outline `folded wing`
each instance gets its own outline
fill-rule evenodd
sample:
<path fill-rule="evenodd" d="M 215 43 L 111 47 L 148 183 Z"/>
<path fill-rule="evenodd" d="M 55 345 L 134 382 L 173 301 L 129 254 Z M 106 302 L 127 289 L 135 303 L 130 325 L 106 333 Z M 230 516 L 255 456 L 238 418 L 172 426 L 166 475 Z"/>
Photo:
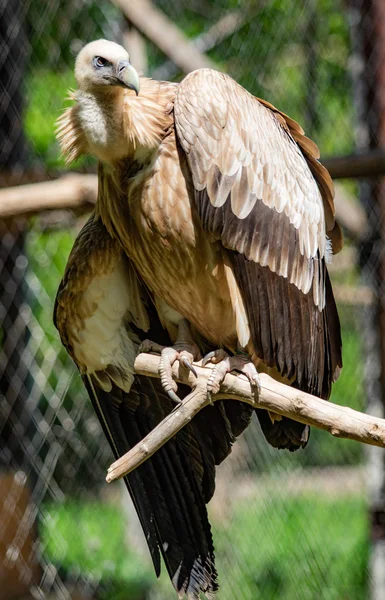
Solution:
<path fill-rule="evenodd" d="M 220 240 L 227 251 L 248 318 L 254 357 L 270 367 L 275 367 L 280 374 L 305 391 L 327 398 L 342 365 L 340 326 L 326 267 L 332 251 L 338 251 L 342 244 L 341 232 L 334 219 L 333 187 L 329 174 L 317 161 L 318 149 L 312 141 L 305 137 L 299 125 L 269 104 L 255 98 L 225 74 L 205 69 L 192 73 L 184 79 L 178 88 L 175 105 L 175 119 L 178 141 L 186 154 L 194 190 L 194 202 L 204 229 L 214 240 Z M 287 440 L 276 441 L 281 437 L 281 423 L 268 438 L 275 446 L 293 449 L 306 442 L 301 425 L 299 435 L 290 432 L 299 428 L 289 423 Z M 262 422 L 266 434 L 270 423 Z M 236 322 L 243 322 L 240 314 Z M 236 310 L 243 309 L 240 303 Z"/>
<path fill-rule="evenodd" d="M 133 365 L 140 341 L 147 337 L 162 344 L 170 344 L 168 334 L 163 330 L 151 301 L 117 242 L 109 235 L 99 220 L 93 216 L 80 233 L 70 256 L 65 274 L 57 295 L 55 310 L 55 322 L 66 348 L 78 366 L 96 412 L 115 456 L 121 456 L 153 429 L 174 408 L 163 390 L 159 380 L 135 375 Z M 206 409 L 145 463 L 124 479 L 139 517 L 150 550 L 156 573 L 160 574 L 160 558 L 162 554 L 175 589 L 194 600 L 204 591 L 210 599 L 217 587 L 213 542 L 205 504 L 211 499 L 215 485 L 215 466 L 229 454 L 234 439 L 247 425 L 250 412 L 242 413 L 229 401 Z M 178 392 L 184 397 L 190 390 L 181 385 Z"/>

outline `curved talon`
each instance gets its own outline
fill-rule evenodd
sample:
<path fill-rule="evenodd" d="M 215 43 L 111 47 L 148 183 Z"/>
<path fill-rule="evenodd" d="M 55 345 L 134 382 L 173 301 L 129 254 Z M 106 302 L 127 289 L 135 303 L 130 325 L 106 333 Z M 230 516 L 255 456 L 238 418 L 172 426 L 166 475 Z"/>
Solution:
<path fill-rule="evenodd" d="M 260 379 L 258 374 L 258 378 L 255 380 L 249 380 L 250 384 L 252 388 L 256 388 L 258 397 L 261 394 L 262 388 Z"/>
<path fill-rule="evenodd" d="M 182 401 L 178 396 L 173 390 L 168 390 L 167 393 L 169 397 L 173 402 L 177 404 L 181 404 L 182 402 Z"/>
<path fill-rule="evenodd" d="M 221 348 L 217 349 L 208 353 L 203 357 L 202 364 L 203 368 L 207 363 L 211 361 L 213 364 L 217 364 L 221 362 L 229 356 L 227 352 Z"/>
<path fill-rule="evenodd" d="M 197 379 L 198 377 L 196 370 L 190 361 L 185 357 L 184 357 L 180 359 L 180 360 L 184 366 L 190 370 Z"/>
<path fill-rule="evenodd" d="M 204 356 L 202 360 L 202 366 L 205 367 L 208 362 L 215 356 L 215 351 L 211 351 Z"/>

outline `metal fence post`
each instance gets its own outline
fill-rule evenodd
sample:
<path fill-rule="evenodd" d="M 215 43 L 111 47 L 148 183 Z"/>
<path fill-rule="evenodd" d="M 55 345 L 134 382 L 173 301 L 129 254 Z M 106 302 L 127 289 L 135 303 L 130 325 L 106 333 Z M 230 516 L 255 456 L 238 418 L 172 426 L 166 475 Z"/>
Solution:
<path fill-rule="evenodd" d="M 372 307 L 366 307 L 363 317 L 365 321 L 363 325 L 365 354 L 365 374 L 368 403 L 367 411 L 383 417 L 385 404 L 385 178 L 378 178 L 360 184 L 360 198 L 368 214 L 369 232 L 359 249 L 363 280 L 375 290 L 376 304 Z M 357 144 L 360 150 L 367 149 L 377 149 L 385 146 L 385 5 L 383 0 L 354 0 L 350 2 L 353 45 L 353 77 L 355 78 L 356 108 L 358 115 Z M 368 486 L 369 498 L 371 547 L 369 567 L 370 571 L 370 600 L 385 600 L 385 463 L 384 454 L 377 448 L 370 448 L 367 453 L 368 459 Z"/>

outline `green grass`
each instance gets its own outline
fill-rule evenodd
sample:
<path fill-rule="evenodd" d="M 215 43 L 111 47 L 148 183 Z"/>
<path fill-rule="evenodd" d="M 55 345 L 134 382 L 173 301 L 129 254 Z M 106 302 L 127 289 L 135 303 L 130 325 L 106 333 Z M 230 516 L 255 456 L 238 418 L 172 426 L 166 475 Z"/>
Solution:
<path fill-rule="evenodd" d="M 368 551 L 367 508 L 363 498 L 332 498 L 308 493 L 301 497 L 284 499 L 268 495 L 265 500 L 250 500 L 237 505 L 227 526 L 214 526 L 214 537 L 219 575 L 221 600 L 279 600 L 313 600 L 318 597 L 327 600 L 362 600 L 367 597 L 367 569 Z M 156 586 L 159 600 L 173 598 L 171 585 L 166 574 L 156 583 L 148 562 L 144 562 L 132 548 L 127 548 L 124 539 L 125 524 L 117 508 L 94 503 L 81 503 L 69 501 L 64 504 L 50 504 L 45 511 L 51 518 L 41 526 L 41 539 L 50 560 L 68 572 L 79 572 L 114 582 L 114 592 L 104 596 L 105 600 L 128 599 L 133 600 L 152 586 Z"/>
<path fill-rule="evenodd" d="M 216 528 L 214 533 L 221 585 L 221 600 L 256 600 L 273 600 L 281 598 L 285 600 L 312 600 L 317 597 L 326 600 L 362 600 L 367 597 L 367 570 L 368 548 L 367 513 L 365 501 L 359 497 L 334 499 L 313 494 L 307 494 L 297 498 L 267 497 L 265 501 L 244 503 L 236 509 L 230 524 L 226 529 Z"/>
<path fill-rule="evenodd" d="M 114 592 L 108 594 L 108 600 L 128 599 L 133 600 L 141 598 L 154 580 L 149 564 L 144 565 L 134 549 L 127 548 L 125 541 L 125 524 L 120 512 L 116 507 L 95 503 L 79 502 L 72 500 L 62 504 L 49 504 L 44 507 L 44 513 L 50 516 L 41 525 L 41 541 L 50 560 L 68 574 L 79 573 L 109 582 L 113 581 Z"/>

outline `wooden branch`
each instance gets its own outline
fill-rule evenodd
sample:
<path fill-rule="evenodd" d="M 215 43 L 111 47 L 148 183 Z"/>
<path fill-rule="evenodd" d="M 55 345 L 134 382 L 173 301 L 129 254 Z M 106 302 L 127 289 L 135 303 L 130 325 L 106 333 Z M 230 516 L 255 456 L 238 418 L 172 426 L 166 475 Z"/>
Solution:
<path fill-rule="evenodd" d="M 186 74 L 196 69 L 206 67 L 215 68 L 215 63 L 193 46 L 190 41 L 180 29 L 159 9 L 149 0 L 113 0 L 117 7 L 121 10 L 128 21 L 153 43 Z"/>
<path fill-rule="evenodd" d="M 69 209 L 81 212 L 91 210 L 96 201 L 97 195 L 98 180 L 96 175 L 74 174 L 68 174 L 56 180 L 30 184 L 0 189 L 0 218 L 3 219 L 16 216 L 35 214 L 46 210 Z"/>
<path fill-rule="evenodd" d="M 209 29 L 191 40 L 192 45 L 204 54 L 214 48 L 252 19 L 254 15 L 249 11 L 242 13 L 239 11 L 233 11 L 225 15 Z M 154 79 L 167 80 L 174 78 L 180 71 L 177 65 L 171 60 L 167 60 L 160 66 L 150 73 Z"/>
<path fill-rule="evenodd" d="M 334 157 L 322 160 L 322 164 L 328 169 L 333 179 L 339 179 L 350 178 L 354 179 L 372 177 L 376 177 L 381 175 L 385 175 L 385 149 L 378 149 L 360 153 L 338 157 Z"/>
<path fill-rule="evenodd" d="M 356 411 L 350 408 L 334 404 L 310 395 L 276 381 L 266 374 L 261 374 L 261 392 L 256 400 L 249 383 L 244 376 L 227 374 L 218 394 L 212 397 L 213 401 L 229 398 L 248 403 L 257 408 L 261 408 L 319 428 L 327 431 L 336 437 L 351 439 L 368 444 L 385 448 L 385 420 Z M 196 365 L 197 379 L 190 373 L 183 375 L 177 362 L 173 368 L 173 374 L 176 380 L 193 386 L 192 392 L 141 441 L 128 452 L 109 467 L 106 479 L 109 482 L 122 477 L 132 471 L 149 458 L 181 429 L 203 408 L 209 403 L 206 392 L 207 383 L 212 368 Z M 159 356 L 148 354 L 139 354 L 135 362 L 135 373 L 158 378 Z"/>
<path fill-rule="evenodd" d="M 366 213 L 362 205 L 354 195 L 348 193 L 341 183 L 336 182 L 335 185 L 335 208 L 337 221 L 354 241 L 360 241 L 368 234 L 368 221 Z"/>
<path fill-rule="evenodd" d="M 135 65 L 135 69 L 142 75 L 147 75 L 148 71 L 148 61 L 146 41 L 139 31 L 135 28 L 126 19 L 126 27 L 123 32 L 123 45 L 129 54 L 131 63 Z"/>
<path fill-rule="evenodd" d="M 354 286 L 345 284 L 333 283 L 333 294 L 338 305 L 343 304 L 357 307 L 358 306 L 369 306 L 374 303 L 376 297 L 373 289 L 366 285 Z"/>

